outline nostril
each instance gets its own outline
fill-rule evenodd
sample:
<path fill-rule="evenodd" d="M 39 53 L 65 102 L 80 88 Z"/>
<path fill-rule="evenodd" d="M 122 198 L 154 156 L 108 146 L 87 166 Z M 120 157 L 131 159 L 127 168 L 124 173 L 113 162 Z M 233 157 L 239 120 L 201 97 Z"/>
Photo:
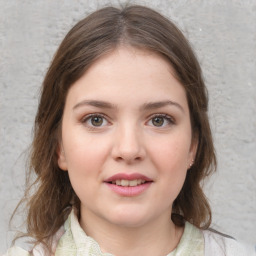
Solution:
<path fill-rule="evenodd" d="M 112 156 L 115 160 L 116 161 L 123 161 L 128 163 L 136 161 L 137 162 L 142 160 L 145 156 L 145 150 L 143 144 L 139 143 L 138 141 L 134 142 L 128 140 L 128 138 L 124 139 L 125 138 L 121 139 L 118 139 L 114 145 L 111 152 Z"/>
<path fill-rule="evenodd" d="M 120 156 L 119 156 L 117 157 L 116 158 L 117 161 L 122 161 L 124 159 Z"/>

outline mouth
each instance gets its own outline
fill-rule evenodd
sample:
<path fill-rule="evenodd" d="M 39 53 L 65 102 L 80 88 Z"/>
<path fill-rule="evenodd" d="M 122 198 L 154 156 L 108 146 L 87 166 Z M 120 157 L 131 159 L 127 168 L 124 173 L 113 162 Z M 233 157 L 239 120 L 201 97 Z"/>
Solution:
<path fill-rule="evenodd" d="M 127 186 L 132 187 L 137 186 L 145 183 L 147 182 L 149 182 L 141 179 L 127 180 L 123 179 L 121 180 L 114 180 L 110 182 L 107 182 L 113 184 L 114 184 L 118 186 L 129 187 Z"/>
<path fill-rule="evenodd" d="M 136 196 L 140 194 L 141 194 L 148 189 L 153 182 L 153 180 L 146 176 L 137 173 L 129 174 L 124 173 L 120 173 L 115 175 L 114 175 L 105 180 L 104 179 L 104 183 L 108 185 L 108 187 L 116 193 L 122 196 Z"/>
<path fill-rule="evenodd" d="M 144 175 L 137 173 L 128 174 L 126 173 L 118 173 L 108 178 L 103 182 L 106 182 L 112 184 L 114 184 L 120 186 L 137 186 L 143 184 L 147 182 L 152 182 L 152 179 Z"/>

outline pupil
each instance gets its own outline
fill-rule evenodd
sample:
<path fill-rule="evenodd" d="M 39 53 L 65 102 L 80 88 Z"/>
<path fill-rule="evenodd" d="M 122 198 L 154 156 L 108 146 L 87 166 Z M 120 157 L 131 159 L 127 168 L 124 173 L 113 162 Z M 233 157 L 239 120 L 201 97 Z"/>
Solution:
<path fill-rule="evenodd" d="M 93 117 L 92 119 L 92 123 L 94 126 L 98 126 L 102 125 L 103 121 L 103 118 L 101 117 Z"/>
<path fill-rule="evenodd" d="M 164 122 L 163 118 L 161 117 L 157 117 L 153 118 L 153 121 L 152 121 L 155 126 L 162 126 Z"/>

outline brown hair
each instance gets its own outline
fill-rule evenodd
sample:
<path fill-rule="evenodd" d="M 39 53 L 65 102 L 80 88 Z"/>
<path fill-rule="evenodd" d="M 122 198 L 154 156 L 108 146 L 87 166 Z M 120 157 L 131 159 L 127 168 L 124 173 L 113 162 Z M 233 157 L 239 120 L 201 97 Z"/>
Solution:
<path fill-rule="evenodd" d="M 208 100 L 205 85 L 203 80 L 200 66 L 187 40 L 176 26 L 170 21 L 155 11 L 143 6 L 127 6 L 120 9 L 112 7 L 108 7 L 98 10 L 76 24 L 65 37 L 55 55 L 43 82 L 41 98 L 35 121 L 30 167 L 30 176 L 35 173 L 37 178 L 32 185 L 27 187 L 26 193 L 23 202 L 27 202 L 28 213 L 27 220 L 27 235 L 35 239 L 35 243 L 45 243 L 49 248 L 51 244 L 51 238 L 64 222 L 70 210 L 70 205 L 79 209 L 79 200 L 72 188 L 69 180 L 68 173 L 60 170 L 57 163 L 58 155 L 57 155 L 62 118 L 66 95 L 73 83 L 79 79 L 96 60 L 123 44 L 157 53 L 167 59 L 175 71 L 177 79 L 181 82 L 185 89 L 189 106 L 193 135 L 198 141 L 198 147 L 194 164 L 188 172 L 184 185 L 173 205 L 173 220 L 176 225 L 181 225 L 180 219 L 189 221 L 198 227 L 207 228 L 211 222 L 211 210 L 200 184 L 205 177 L 216 169 L 216 161 L 210 128 L 207 113 Z M 35 193 L 31 193 L 32 188 Z"/>

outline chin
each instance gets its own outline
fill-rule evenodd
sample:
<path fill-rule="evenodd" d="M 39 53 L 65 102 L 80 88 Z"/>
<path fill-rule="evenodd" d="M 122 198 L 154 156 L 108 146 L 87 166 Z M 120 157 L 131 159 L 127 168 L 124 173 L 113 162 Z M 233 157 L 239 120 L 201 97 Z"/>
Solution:
<path fill-rule="evenodd" d="M 128 211 L 124 211 L 122 212 L 117 212 L 113 213 L 109 219 L 109 221 L 113 224 L 121 227 L 132 228 L 133 228 L 144 226 L 148 219 L 145 214 L 141 214 L 141 212 Z"/>

